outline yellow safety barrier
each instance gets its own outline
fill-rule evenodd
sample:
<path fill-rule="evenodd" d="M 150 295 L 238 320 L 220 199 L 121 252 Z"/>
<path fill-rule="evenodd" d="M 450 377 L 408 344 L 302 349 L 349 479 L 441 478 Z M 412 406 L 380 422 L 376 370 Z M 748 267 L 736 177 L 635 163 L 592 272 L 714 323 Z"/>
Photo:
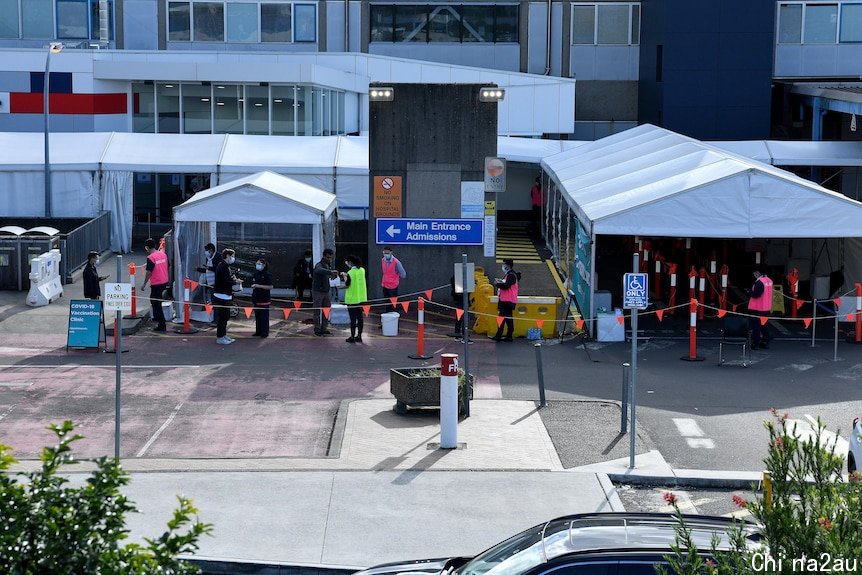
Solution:
<path fill-rule="evenodd" d="M 495 319 L 496 309 L 496 303 L 492 305 L 491 300 L 494 293 L 494 288 L 487 281 L 484 283 L 477 282 L 475 297 L 475 311 L 479 314 L 484 314 L 477 317 L 473 330 L 477 333 L 489 334 L 490 333 L 495 333 L 497 328 Z"/>
<path fill-rule="evenodd" d="M 562 299 L 558 297 L 528 296 L 519 296 L 513 313 L 514 325 L 514 337 L 526 337 L 528 329 L 537 327 L 536 320 L 544 320 L 541 330 L 542 338 L 552 338 L 556 336 L 556 324 L 558 309 Z M 491 309 L 495 316 L 490 318 L 495 334 L 497 329 L 496 318 L 496 313 L 498 298 L 495 296 L 490 298 Z"/>
<path fill-rule="evenodd" d="M 772 309 L 772 313 L 775 314 L 785 315 L 785 300 L 783 290 L 783 286 L 777 285 L 773 285 Z"/>

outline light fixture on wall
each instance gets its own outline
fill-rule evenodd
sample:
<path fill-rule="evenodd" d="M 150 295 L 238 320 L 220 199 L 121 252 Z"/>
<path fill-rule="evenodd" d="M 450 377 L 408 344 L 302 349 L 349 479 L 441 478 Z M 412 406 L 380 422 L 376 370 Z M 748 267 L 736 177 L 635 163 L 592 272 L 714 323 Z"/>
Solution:
<path fill-rule="evenodd" d="M 369 89 L 369 99 L 372 101 L 394 101 L 394 89 L 391 87 L 374 87 Z"/>
<path fill-rule="evenodd" d="M 505 96 L 505 90 L 497 87 L 485 87 L 480 89 L 479 96 L 479 102 L 498 102 L 503 100 Z"/>

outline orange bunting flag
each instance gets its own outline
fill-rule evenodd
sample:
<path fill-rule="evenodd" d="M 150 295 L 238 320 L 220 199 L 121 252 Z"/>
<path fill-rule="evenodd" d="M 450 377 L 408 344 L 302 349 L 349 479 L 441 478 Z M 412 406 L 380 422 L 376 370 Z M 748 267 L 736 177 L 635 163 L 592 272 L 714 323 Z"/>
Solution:
<path fill-rule="evenodd" d="M 331 307 L 323 307 L 322 309 L 323 315 L 324 315 L 326 319 L 330 319 Z"/>
<path fill-rule="evenodd" d="M 583 319 L 577 319 L 575 323 L 578 330 L 582 330 L 585 322 L 584 321 Z"/>
<path fill-rule="evenodd" d="M 433 292 L 433 289 L 429 289 L 425 291 L 426 298 L 429 302 L 432 298 Z"/>
<path fill-rule="evenodd" d="M 409 312 L 408 311 L 410 302 L 408 301 L 404 301 L 400 303 L 405 313 Z"/>
<path fill-rule="evenodd" d="M 544 322 L 544 320 L 540 319 L 536 319 L 536 323 L 537 327 L 541 330 L 543 326 Z"/>
<path fill-rule="evenodd" d="M 397 307 L 397 296 L 391 296 L 389 299 L 393 307 Z"/>
<path fill-rule="evenodd" d="M 662 309 L 657 309 L 656 312 L 656 316 L 658 319 L 660 323 L 663 319 L 664 310 Z"/>
<path fill-rule="evenodd" d="M 618 324 L 623 325 L 625 320 L 625 316 L 621 315 L 619 316 L 617 316 L 617 318 Z"/>
<path fill-rule="evenodd" d="M 806 329 L 807 329 L 810 327 L 812 320 L 812 318 L 803 318 L 803 322 Z"/>
<path fill-rule="evenodd" d="M 370 304 L 366 304 L 362 306 L 362 307 L 365 316 L 368 317 L 370 313 L 371 306 Z"/>
<path fill-rule="evenodd" d="M 761 316 L 760 319 L 760 323 L 765 326 L 769 319 L 767 316 Z"/>
<path fill-rule="evenodd" d="M 190 281 L 190 286 L 192 290 L 195 290 L 200 285 L 199 282 L 197 282 L 193 280 Z"/>
<path fill-rule="evenodd" d="M 832 300 L 834 304 L 836 307 L 840 307 L 841 303 L 841 298 L 839 297 L 837 298 L 835 298 Z"/>
<path fill-rule="evenodd" d="M 205 304 L 205 309 L 207 314 L 211 314 L 213 310 L 213 305 L 211 304 Z"/>
<path fill-rule="evenodd" d="M 288 319 L 290 314 L 292 310 L 289 308 L 282 308 L 284 319 Z"/>
<path fill-rule="evenodd" d="M 500 316 L 497 316 L 496 319 L 498 327 L 501 326 L 504 320 L 504 317 Z"/>
<path fill-rule="evenodd" d="M 738 304 L 732 304 L 732 311 L 735 312 L 737 311 Z"/>
<path fill-rule="evenodd" d="M 252 307 L 244 307 L 243 309 L 248 320 L 249 317 L 250 319 L 253 309 Z"/>
<path fill-rule="evenodd" d="M 722 318 L 726 315 L 727 311 L 728 310 L 720 309 L 717 312 L 717 314 L 718 318 Z"/>
<path fill-rule="evenodd" d="M 457 319 L 460 320 L 464 314 L 464 310 L 462 309 L 456 309 L 455 311 Z"/>
<path fill-rule="evenodd" d="M 848 322 L 853 322 L 854 320 L 854 313 L 849 313 L 845 315 Z"/>
<path fill-rule="evenodd" d="M 794 300 L 794 305 L 797 310 L 799 310 L 804 304 L 805 303 L 801 300 Z"/>
<path fill-rule="evenodd" d="M 293 303 L 295 309 L 300 309 L 302 302 L 298 300 L 295 300 Z"/>

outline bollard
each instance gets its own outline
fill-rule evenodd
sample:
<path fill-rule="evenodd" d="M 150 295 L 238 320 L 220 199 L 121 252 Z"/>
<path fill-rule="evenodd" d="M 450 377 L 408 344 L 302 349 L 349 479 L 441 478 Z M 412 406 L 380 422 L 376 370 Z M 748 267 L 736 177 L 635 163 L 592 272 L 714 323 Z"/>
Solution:
<path fill-rule="evenodd" d="M 855 326 L 855 343 L 862 343 L 862 283 L 857 282 L 855 285 L 856 303 Z"/>
<path fill-rule="evenodd" d="M 770 509 L 772 506 L 773 492 L 773 488 L 770 471 L 763 471 L 762 476 L 762 483 L 764 495 L 764 503 L 767 509 Z"/>
<path fill-rule="evenodd" d="M 674 263 L 669 264 L 670 284 L 670 289 L 667 314 L 675 315 L 675 301 L 676 297 L 677 275 L 677 264 Z"/>
<path fill-rule="evenodd" d="M 761 263 L 761 255 L 762 247 L 760 244 L 756 244 L 755 247 L 755 265 L 760 265 Z"/>
<path fill-rule="evenodd" d="M 714 249 L 711 253 L 709 267 L 709 272 L 708 276 L 710 281 L 710 285 L 711 287 L 709 301 L 714 303 L 716 297 L 720 297 L 720 295 L 715 287 L 717 278 L 717 264 L 716 253 Z"/>
<path fill-rule="evenodd" d="M 546 406 L 545 390 L 543 374 L 543 367 L 541 353 L 541 342 L 534 343 L 534 348 L 536 351 L 537 373 L 539 389 L 540 403 L 540 409 Z"/>
<path fill-rule="evenodd" d="M 720 309 L 726 310 L 727 306 L 727 292 L 729 269 L 727 264 L 722 264 L 720 277 L 721 275 L 720 285 L 721 289 L 720 302 Z"/>
<path fill-rule="evenodd" d="M 689 277 L 689 299 L 696 299 L 696 284 L 697 272 L 694 266 L 691 266 Z"/>
<path fill-rule="evenodd" d="M 699 284 L 698 303 L 700 304 L 698 308 L 698 320 L 703 320 L 704 319 L 706 283 L 706 272 L 705 268 L 701 267 L 699 278 Z"/>
<path fill-rule="evenodd" d="M 199 329 L 190 327 L 190 293 L 191 281 L 187 276 L 184 280 L 184 304 L 183 308 L 184 318 L 183 327 L 175 330 L 175 333 L 188 334 L 198 333 Z"/>
<path fill-rule="evenodd" d="M 791 301 L 791 316 L 793 319 L 797 319 L 798 309 L 797 300 L 799 285 L 799 274 L 798 269 L 793 267 L 787 276 Z"/>
<path fill-rule="evenodd" d="M 690 324 L 689 347 L 689 356 L 683 356 L 681 359 L 685 361 L 702 361 L 705 359 L 697 356 L 696 335 L 698 301 L 694 299 L 690 299 Z"/>
<path fill-rule="evenodd" d="M 691 238 L 685 238 L 685 258 L 684 269 L 692 267 L 691 264 L 691 254 L 692 242 Z"/>
<path fill-rule="evenodd" d="M 440 448 L 445 449 L 452 449 L 457 448 L 458 398 L 458 384 L 459 374 L 457 354 L 446 353 L 441 355 L 440 405 Z"/>
<path fill-rule="evenodd" d="M 655 280 L 654 284 L 655 298 L 660 300 L 661 296 L 661 285 L 662 259 L 660 254 L 656 252 L 655 259 Z"/>
<path fill-rule="evenodd" d="M 130 313 L 131 317 L 137 317 L 136 302 L 136 282 L 135 277 L 136 271 L 136 267 L 134 263 L 129 263 L 129 270 L 131 289 L 131 308 Z"/>
<path fill-rule="evenodd" d="M 426 359 L 430 359 L 431 356 L 425 355 L 424 350 L 424 298 L 420 297 L 418 299 L 418 326 L 417 349 L 417 353 L 407 356 L 412 359 L 418 359 L 422 360 Z"/>
<path fill-rule="evenodd" d="M 621 395 L 622 399 L 621 420 L 620 433 L 623 434 L 627 433 L 628 398 L 630 371 L 630 364 L 626 362 L 622 364 L 623 368 L 622 385 L 622 391 Z"/>

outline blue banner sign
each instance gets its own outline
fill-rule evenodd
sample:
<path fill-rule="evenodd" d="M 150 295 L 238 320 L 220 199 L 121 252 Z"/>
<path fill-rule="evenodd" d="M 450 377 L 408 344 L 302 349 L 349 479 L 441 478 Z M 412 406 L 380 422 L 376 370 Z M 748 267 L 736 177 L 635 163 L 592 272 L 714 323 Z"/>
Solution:
<path fill-rule="evenodd" d="M 483 219 L 436 219 L 414 218 L 377 218 L 376 223 L 376 244 L 445 245 L 483 245 Z"/>
<path fill-rule="evenodd" d="M 70 304 L 67 340 L 67 347 L 82 348 L 98 348 L 101 340 L 103 320 L 103 302 L 99 300 L 83 299 L 85 300 L 71 300 Z"/>

